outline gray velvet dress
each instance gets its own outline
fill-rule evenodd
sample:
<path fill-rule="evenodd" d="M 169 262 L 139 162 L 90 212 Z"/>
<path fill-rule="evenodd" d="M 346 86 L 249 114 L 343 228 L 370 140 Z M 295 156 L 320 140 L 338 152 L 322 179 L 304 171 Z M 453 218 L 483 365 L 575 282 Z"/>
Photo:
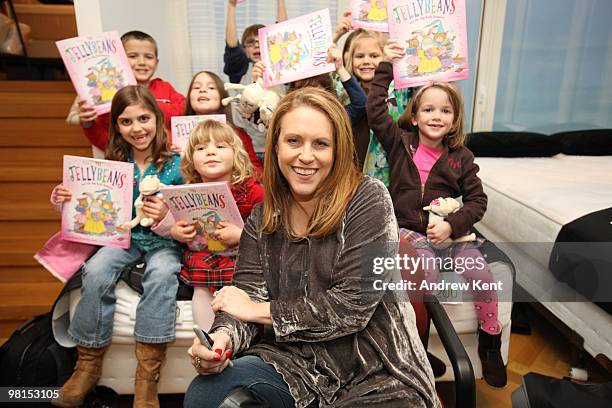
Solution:
<path fill-rule="evenodd" d="M 388 190 L 380 181 L 364 176 L 336 233 L 319 239 L 306 238 L 296 241 L 289 240 L 283 230 L 268 235 L 261 232 L 262 206 L 255 207 L 244 228 L 240 244 L 240 252 L 234 277 L 234 285 L 245 290 L 255 302 L 270 302 L 273 325 L 264 327 L 241 322 L 224 313 L 217 314 L 212 331 L 222 327 L 231 334 L 235 353 L 256 355 L 275 367 L 285 380 L 298 408 L 306 407 L 314 401 L 321 407 L 440 407 L 435 391 L 433 374 L 417 332 L 414 311 L 403 293 L 374 290 L 373 280 L 380 279 L 386 282 L 399 279 L 397 271 L 392 270 L 376 276 L 372 271 L 372 257 L 394 257 L 398 248 L 398 228 Z"/>

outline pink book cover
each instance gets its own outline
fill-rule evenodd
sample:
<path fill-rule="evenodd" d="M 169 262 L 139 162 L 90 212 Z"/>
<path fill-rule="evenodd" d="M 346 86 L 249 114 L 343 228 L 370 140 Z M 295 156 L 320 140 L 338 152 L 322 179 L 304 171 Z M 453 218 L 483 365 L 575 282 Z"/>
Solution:
<path fill-rule="evenodd" d="M 72 199 L 62 205 L 62 215 L 61 232 L 64 240 L 104 246 L 112 246 L 122 248 L 130 248 L 130 229 L 125 230 L 121 226 L 132 219 L 133 187 L 133 180 L 134 164 L 130 163 L 65 155 L 63 161 L 63 183 L 72 193 Z"/>
<path fill-rule="evenodd" d="M 168 186 L 161 189 L 164 199 L 176 221 L 185 221 L 194 225 L 196 229 L 196 238 L 188 245 L 191 250 L 196 251 L 204 250 L 225 255 L 233 255 L 237 253 L 237 248 L 227 248 L 210 234 L 220 227 L 219 222 L 230 222 L 242 228 L 244 226 L 243 221 L 229 186 L 227 182 L 213 182 L 211 183 L 200 183 L 175 186 Z"/>
<path fill-rule="evenodd" d="M 455 0 L 451 2 L 427 2 L 416 0 L 388 0 L 388 11 L 389 37 L 395 39 L 406 49 L 406 54 L 402 60 L 393 64 L 395 88 L 404 88 L 422 85 L 432 81 L 455 81 L 469 78 L 468 51 L 465 0 Z"/>
<path fill-rule="evenodd" d="M 327 63 L 327 50 L 332 44 L 331 21 L 328 8 L 276 24 L 259 29 L 259 41 L 261 49 L 262 60 L 266 66 L 263 78 L 265 88 L 294 81 L 330 72 L 335 69 L 334 63 Z"/>
<path fill-rule="evenodd" d="M 132 71 L 119 36 L 115 30 L 97 35 L 75 37 L 55 42 L 57 47 L 77 93 L 81 99 L 87 100 L 95 109 L 98 115 L 109 112 L 112 98 L 117 91 L 127 85 L 136 85 L 136 80 Z"/>
<path fill-rule="evenodd" d="M 216 114 L 214 115 L 202 115 L 180 116 L 175 116 L 171 117 L 171 127 L 172 143 L 177 147 L 181 149 L 181 154 L 184 152 L 191 132 L 196 125 L 205 120 L 214 120 L 225 123 L 227 122 L 226 115 L 220 114 Z"/>
<path fill-rule="evenodd" d="M 384 32 L 388 32 L 387 13 L 387 0 L 350 0 L 349 5 L 353 26 L 370 30 Z"/>

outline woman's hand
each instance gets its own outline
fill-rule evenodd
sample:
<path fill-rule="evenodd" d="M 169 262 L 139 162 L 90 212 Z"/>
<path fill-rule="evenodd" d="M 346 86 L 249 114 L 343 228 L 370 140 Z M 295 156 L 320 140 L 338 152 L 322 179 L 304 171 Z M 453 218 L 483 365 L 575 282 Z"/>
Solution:
<path fill-rule="evenodd" d="M 87 127 L 91 126 L 91 122 L 92 122 L 96 119 L 98 115 L 93 106 L 92 106 L 85 100 L 80 99 L 78 103 L 79 111 L 79 118 L 81 125 Z"/>
<path fill-rule="evenodd" d="M 58 184 L 60 185 L 55 186 L 51 194 L 50 200 L 53 205 L 60 205 L 66 202 L 71 200 L 72 194 L 70 190 L 62 184 Z"/>
<path fill-rule="evenodd" d="M 256 83 L 259 78 L 263 78 L 263 75 L 265 71 L 266 67 L 263 61 L 258 61 L 253 65 L 252 72 L 252 81 Z"/>
<path fill-rule="evenodd" d="M 195 338 L 193 343 L 187 352 L 196 371 L 201 375 L 219 374 L 228 366 L 232 353 L 232 343 L 230 337 L 225 333 L 220 331 L 209 334 L 214 342 L 212 350 L 201 344 L 198 338 Z"/>
<path fill-rule="evenodd" d="M 248 322 L 266 324 L 272 324 L 270 309 L 270 302 L 265 302 L 259 303 L 253 302 L 245 291 L 234 286 L 226 286 L 215 292 L 213 301 L 210 303 L 214 312 L 222 311 L 243 322 Z"/>
<path fill-rule="evenodd" d="M 430 242 L 434 244 L 441 244 L 449 238 L 452 233 L 452 226 L 448 222 L 443 220 L 439 220 L 428 224 L 427 231 L 427 237 Z"/>
<path fill-rule="evenodd" d="M 389 39 L 383 50 L 384 52 L 384 60 L 393 63 L 397 62 L 404 57 L 405 53 L 405 49 L 394 39 Z"/>
<path fill-rule="evenodd" d="M 159 223 L 166 215 L 168 211 L 168 208 L 165 202 L 160 198 L 154 195 L 148 196 L 143 199 L 143 206 L 142 210 L 146 216 L 153 219 L 155 223 Z"/>
<path fill-rule="evenodd" d="M 335 31 L 332 37 L 332 40 L 335 44 L 341 36 L 346 33 L 353 29 L 352 25 L 352 21 L 350 17 L 352 13 L 348 10 L 345 10 L 341 19 L 337 24 Z"/>
<path fill-rule="evenodd" d="M 194 225 L 189 223 L 185 221 L 180 220 L 173 225 L 171 229 L 170 233 L 173 239 L 179 242 L 183 243 L 187 243 L 192 242 L 196 235 L 196 231 Z"/>

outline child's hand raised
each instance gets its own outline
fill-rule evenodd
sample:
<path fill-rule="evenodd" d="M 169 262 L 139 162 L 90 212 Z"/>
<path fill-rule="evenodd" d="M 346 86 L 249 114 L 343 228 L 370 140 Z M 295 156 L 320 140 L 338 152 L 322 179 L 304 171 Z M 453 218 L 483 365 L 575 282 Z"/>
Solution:
<path fill-rule="evenodd" d="M 428 224 L 427 229 L 427 237 L 430 242 L 434 244 L 440 244 L 447 240 L 452 233 L 452 226 L 448 222 L 443 220 L 439 220 Z"/>
<path fill-rule="evenodd" d="M 389 39 L 386 44 L 384 48 L 384 60 L 393 63 L 398 61 L 405 56 L 405 50 L 397 41 L 393 39 Z"/>
<path fill-rule="evenodd" d="M 229 247 L 233 247 L 239 244 L 242 232 L 242 228 L 239 227 L 234 224 L 227 222 L 220 222 L 219 224 L 222 228 L 217 229 L 214 234 L 216 239 L 225 245 Z"/>
<path fill-rule="evenodd" d="M 160 198 L 154 195 L 145 197 L 143 201 L 143 206 L 142 210 L 146 216 L 153 219 L 155 223 L 159 223 L 167 214 L 168 208 L 164 201 Z"/>
<path fill-rule="evenodd" d="M 262 78 L 266 68 L 265 64 L 261 61 L 259 61 L 254 64 L 252 71 L 252 78 L 253 82 L 257 82 L 258 78 Z"/>
<path fill-rule="evenodd" d="M 352 24 L 351 17 L 350 19 L 351 13 L 349 10 L 345 10 L 341 19 L 338 23 L 332 38 L 332 40 L 334 43 L 344 34 L 348 32 L 353 29 Z"/>
<path fill-rule="evenodd" d="M 55 186 L 51 193 L 50 202 L 54 205 L 60 205 L 66 202 L 71 200 L 72 194 L 70 190 L 62 184 L 58 184 L 60 185 Z"/>
<path fill-rule="evenodd" d="M 343 82 L 350 79 L 351 75 L 348 72 L 344 66 L 343 61 L 342 53 L 340 49 L 333 43 L 328 49 L 327 62 L 330 63 L 334 63 L 337 72 Z"/>
<path fill-rule="evenodd" d="M 96 119 L 98 115 L 93 106 L 92 106 L 86 101 L 81 99 L 78 103 L 79 111 L 79 118 L 81 125 L 85 126 L 90 125 Z"/>
<path fill-rule="evenodd" d="M 182 220 L 175 223 L 172 227 L 170 233 L 173 239 L 179 242 L 184 243 L 192 242 L 196 235 L 196 231 L 194 225 Z"/>

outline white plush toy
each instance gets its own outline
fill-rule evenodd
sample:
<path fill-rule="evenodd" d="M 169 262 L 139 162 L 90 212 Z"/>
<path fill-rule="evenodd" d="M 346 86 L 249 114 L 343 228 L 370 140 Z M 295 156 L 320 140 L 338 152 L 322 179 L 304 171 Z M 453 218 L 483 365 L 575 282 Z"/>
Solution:
<path fill-rule="evenodd" d="M 424 211 L 429 211 L 429 223 L 439 220 L 444 220 L 445 217 L 457 211 L 461 206 L 459 202 L 452 197 L 446 198 L 439 197 L 439 198 L 432 200 L 429 206 L 423 207 Z M 432 245 L 437 249 L 443 249 L 449 247 L 452 243 L 470 242 L 476 240 L 476 234 L 472 233 L 453 240 L 449 238 L 440 244 Z"/>
<path fill-rule="evenodd" d="M 142 209 L 144 205 L 143 197 L 155 195 L 160 198 L 164 197 L 159 190 L 165 186 L 156 175 L 147 175 L 139 182 L 139 188 L 140 194 L 134 202 L 134 206 L 136 213 L 135 218 L 130 221 L 123 224 L 122 227 L 126 229 L 131 229 L 135 227 L 139 224 L 144 227 L 149 227 L 153 225 L 154 221 L 152 218 L 146 217 Z"/>
<path fill-rule="evenodd" d="M 234 101 L 238 102 L 237 110 L 242 117 L 246 119 L 250 118 L 257 109 L 260 113 L 260 119 L 258 123 L 258 129 L 263 132 L 268 125 L 274 111 L 278 105 L 281 97 L 277 91 L 264 88 L 262 79 L 260 77 L 257 81 L 249 85 L 245 85 L 232 83 L 225 83 L 225 89 L 229 91 L 234 90 L 239 92 L 238 96 L 224 98 L 221 103 L 225 106 Z"/>

